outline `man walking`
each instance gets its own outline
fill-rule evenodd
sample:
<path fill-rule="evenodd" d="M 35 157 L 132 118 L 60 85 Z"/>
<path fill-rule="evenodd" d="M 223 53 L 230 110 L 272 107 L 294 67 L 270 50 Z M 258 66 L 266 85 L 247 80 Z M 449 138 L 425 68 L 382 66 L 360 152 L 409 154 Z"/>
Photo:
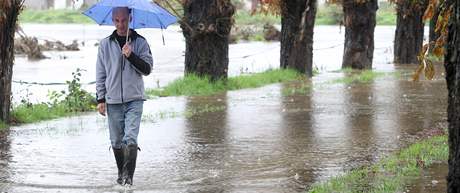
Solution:
<path fill-rule="evenodd" d="M 111 35 L 101 40 L 100 42 L 96 67 L 96 87 L 98 104 L 97 109 L 100 114 L 105 116 L 107 111 L 110 138 L 111 144 L 118 169 L 118 177 L 116 182 L 121 185 L 132 185 L 136 163 L 138 146 L 137 141 L 143 108 L 143 103 L 146 99 L 142 75 L 148 76 L 152 70 L 153 61 L 149 46 L 146 40 L 135 31 L 129 28 L 130 16 L 130 10 L 125 7 L 118 7 L 112 9 L 112 20 L 116 29 Z"/>

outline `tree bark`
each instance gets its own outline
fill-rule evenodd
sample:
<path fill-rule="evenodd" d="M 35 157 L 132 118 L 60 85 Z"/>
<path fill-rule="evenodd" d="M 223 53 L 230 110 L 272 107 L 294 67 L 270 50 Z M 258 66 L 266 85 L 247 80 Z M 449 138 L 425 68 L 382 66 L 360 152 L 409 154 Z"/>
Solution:
<path fill-rule="evenodd" d="M 454 8 L 453 13 L 450 18 L 450 20 L 447 44 L 447 50 L 444 61 L 445 61 L 445 70 L 448 93 L 448 109 L 447 107 L 448 115 L 448 131 L 449 157 L 448 162 L 449 168 L 447 180 L 447 193 L 456 193 L 460 192 L 460 0 L 452 0 L 454 3 Z"/>
<path fill-rule="evenodd" d="M 344 52 L 342 64 L 342 68 L 365 69 L 372 69 L 372 64 L 374 48 L 374 33 L 376 22 L 376 12 L 378 8 L 377 0 L 368 0 L 363 2 L 354 0 L 344 0 L 343 3 L 344 17 L 345 35 Z"/>
<path fill-rule="evenodd" d="M 229 61 L 228 54 L 228 46 L 229 42 L 228 38 L 233 22 L 233 16 L 235 9 L 230 0 L 188 0 L 184 2 L 184 19 L 181 25 L 186 42 L 185 61 L 185 74 L 193 73 L 203 77 L 206 76 L 213 80 L 223 79 L 227 78 L 228 65 Z"/>
<path fill-rule="evenodd" d="M 311 77 L 312 73 L 313 45 L 313 38 L 315 18 L 317 7 L 317 0 L 283 0 L 281 6 L 282 4 L 281 12 L 282 16 L 281 21 L 282 28 L 281 35 L 280 68 L 289 68 L 297 70 L 299 72 Z"/>
<path fill-rule="evenodd" d="M 11 87 L 13 70 L 14 54 L 14 37 L 16 29 L 16 25 L 17 19 L 23 4 L 23 0 L 8 0 L 0 2 L 0 29 L 2 29 L 2 33 L 0 33 L 0 120 L 5 122 L 9 121 L 10 110 L 11 104 Z"/>
<path fill-rule="evenodd" d="M 394 47 L 394 62 L 398 64 L 418 64 L 417 56 L 421 50 L 423 45 L 424 29 L 423 15 L 428 5 L 428 0 L 409 1 L 405 0 L 400 0 L 402 1 L 397 1 L 397 25 L 395 34 Z"/>

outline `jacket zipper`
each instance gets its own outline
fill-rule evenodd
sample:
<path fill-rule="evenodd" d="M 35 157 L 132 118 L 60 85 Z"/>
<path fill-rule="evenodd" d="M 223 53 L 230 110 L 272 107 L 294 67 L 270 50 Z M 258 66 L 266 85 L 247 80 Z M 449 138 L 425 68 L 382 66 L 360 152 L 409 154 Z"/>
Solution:
<path fill-rule="evenodd" d="M 123 68 L 124 64 L 124 61 L 125 63 L 123 56 L 120 57 L 122 57 L 121 60 L 122 58 L 121 73 L 121 99 L 122 103 L 124 103 L 123 90 L 123 74 L 124 66 Z"/>
<path fill-rule="evenodd" d="M 121 81 L 120 80 L 121 87 L 121 102 L 124 103 L 123 90 L 123 78 L 124 62 L 125 62 L 122 54 L 121 57 L 122 62 L 120 66 L 120 71 L 121 69 L 120 73 L 121 77 L 120 75 Z M 121 52 L 121 48 L 119 44 L 118 40 L 115 39 L 117 45 L 120 49 Z"/>

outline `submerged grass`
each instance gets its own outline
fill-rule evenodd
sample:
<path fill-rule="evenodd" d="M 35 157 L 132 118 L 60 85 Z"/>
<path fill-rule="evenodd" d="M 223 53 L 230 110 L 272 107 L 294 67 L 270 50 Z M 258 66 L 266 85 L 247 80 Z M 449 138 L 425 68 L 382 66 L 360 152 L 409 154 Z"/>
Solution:
<path fill-rule="evenodd" d="M 282 90 L 282 95 L 285 96 L 299 95 L 303 95 L 307 94 L 311 92 L 313 88 L 313 85 L 310 83 L 312 82 L 302 82 L 298 85 L 296 85 L 285 87 Z"/>
<path fill-rule="evenodd" d="M 368 83 L 376 79 L 377 78 L 385 76 L 393 73 L 378 72 L 370 70 L 356 71 L 349 69 L 340 70 L 345 73 L 350 74 L 345 77 L 336 79 L 330 82 L 333 83 L 343 83 L 347 84 L 356 83 Z"/>
<path fill-rule="evenodd" d="M 174 81 L 161 90 L 157 89 L 151 89 L 146 91 L 147 95 L 152 96 L 179 96 L 183 95 L 187 96 L 206 95 L 210 95 L 221 92 L 231 90 L 235 90 L 247 88 L 254 88 L 274 83 L 283 82 L 301 79 L 303 76 L 294 70 L 288 69 L 279 69 L 275 70 L 269 70 L 265 72 L 238 76 L 228 78 L 227 81 L 219 80 L 211 83 L 208 77 L 202 77 L 192 74 L 187 75 L 184 77 Z"/>
<path fill-rule="evenodd" d="M 142 121 L 147 122 L 156 122 L 160 120 L 162 120 L 180 117 L 190 118 L 194 116 L 202 114 L 207 113 L 217 112 L 225 110 L 227 108 L 224 106 L 218 106 L 210 105 L 206 104 L 206 105 L 195 108 L 190 108 L 183 112 L 179 112 L 172 110 L 161 111 L 155 114 L 146 114 L 142 116 Z"/>
<path fill-rule="evenodd" d="M 309 193 L 320 193 L 341 192 L 345 193 L 352 192 L 368 192 L 372 193 L 395 192 L 403 192 L 406 185 L 418 176 L 423 169 L 436 162 L 445 162 L 448 158 L 447 134 L 443 135 L 437 136 L 422 140 L 403 149 L 400 152 L 380 161 L 375 165 L 364 167 L 348 172 L 341 176 L 335 177 L 325 182 L 315 184 L 310 188 Z"/>

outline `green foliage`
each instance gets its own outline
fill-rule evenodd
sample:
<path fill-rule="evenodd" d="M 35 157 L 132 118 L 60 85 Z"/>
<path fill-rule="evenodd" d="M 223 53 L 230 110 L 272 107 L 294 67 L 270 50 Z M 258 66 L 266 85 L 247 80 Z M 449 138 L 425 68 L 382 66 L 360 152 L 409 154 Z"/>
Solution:
<path fill-rule="evenodd" d="M 325 4 L 318 7 L 315 24 L 318 25 L 338 25 L 342 22 L 343 18 L 343 10 L 341 5 L 335 4 Z M 384 2 L 381 2 L 376 14 L 376 21 L 377 25 L 396 25 L 396 12 L 393 4 L 388 3 Z"/>
<path fill-rule="evenodd" d="M 68 111 L 73 112 L 81 112 L 88 111 L 94 109 L 94 104 L 95 98 L 89 93 L 81 88 L 80 78 L 82 74 L 80 73 L 85 70 L 78 68 L 77 67 L 76 72 L 72 72 L 73 80 L 69 81 L 66 81 L 66 82 L 68 86 L 68 91 L 63 93 L 65 96 L 64 103 Z"/>
<path fill-rule="evenodd" d="M 315 24 L 320 25 L 335 25 L 340 24 L 343 19 L 343 10 L 341 5 L 335 4 L 324 4 L 320 6 L 319 5 L 318 10 L 316 16 Z"/>
<path fill-rule="evenodd" d="M 275 24 L 280 24 L 281 22 L 281 18 L 280 16 L 276 16 L 269 14 L 257 13 L 253 15 L 251 15 L 249 11 L 242 10 L 238 10 L 235 14 L 234 17 L 236 26 L 237 25 L 255 25 L 260 27 L 264 27 L 262 26 L 267 23 L 272 25 Z"/>
<path fill-rule="evenodd" d="M 346 173 L 346 174 L 333 178 L 325 182 L 314 184 L 308 192 L 313 193 L 347 192 L 368 192 L 372 193 L 403 192 L 406 184 L 419 175 L 423 168 L 429 167 L 431 165 L 435 162 L 441 161 L 445 162 L 447 161 L 449 152 L 447 142 L 447 135 L 442 135 L 429 138 L 418 142 L 402 150 L 396 154 L 380 161 L 376 164 L 371 166 L 359 168 Z"/>
<path fill-rule="evenodd" d="M 377 14 L 376 19 L 377 25 L 396 25 L 396 17 L 397 17 L 394 5 L 386 2 L 381 2 L 380 5 L 379 9 L 377 10 Z"/>
<path fill-rule="evenodd" d="M 71 113 L 67 112 L 65 107 L 63 104 L 59 104 L 54 106 L 49 106 L 49 105 L 45 103 L 41 103 L 39 104 L 28 105 L 26 104 L 21 104 L 13 108 L 12 115 L 12 122 L 15 123 L 30 123 L 37 122 L 43 120 L 47 120 L 56 118 L 68 115 Z"/>
<path fill-rule="evenodd" d="M 7 128 L 8 128 L 8 125 L 2 121 L 0 121 L 0 132 L 1 132 Z"/>
<path fill-rule="evenodd" d="M 284 82 L 299 79 L 303 76 L 297 72 L 293 70 L 270 70 L 262 73 L 258 73 L 247 75 L 242 75 L 235 77 L 231 77 L 226 80 L 228 81 L 222 80 L 215 81 L 211 83 L 208 77 L 200 77 L 196 75 L 192 74 L 187 75 L 183 78 L 178 79 L 174 81 L 170 84 L 161 90 L 153 89 L 147 90 L 147 94 L 150 96 L 178 96 L 183 95 L 187 96 L 202 95 L 210 95 L 228 90 L 234 90 L 246 88 L 253 88 L 258 87 L 269 84 L 280 82 Z"/>
<path fill-rule="evenodd" d="M 89 24 L 94 23 L 91 19 L 83 15 L 80 11 L 76 10 L 36 10 L 24 9 L 19 16 L 19 19 L 20 23 L 64 23 L 68 24 L 75 23 L 80 23 Z"/>
<path fill-rule="evenodd" d="M 82 112 L 89 111 L 94 109 L 96 104 L 95 99 L 91 94 L 83 90 L 81 87 L 80 79 L 82 70 L 77 68 L 76 72 L 72 73 L 74 79 L 70 81 L 66 81 L 68 87 L 67 91 L 63 91 L 57 92 L 56 91 L 50 92 L 48 96 L 51 102 L 45 103 L 33 104 L 26 98 L 21 100 L 21 103 L 12 109 L 12 123 L 29 123 L 56 118 L 69 115 L 76 112 Z"/>
<path fill-rule="evenodd" d="M 89 93 L 81 88 L 80 78 L 82 74 L 80 73 L 85 70 L 77 68 L 76 72 L 72 72 L 73 79 L 70 81 L 65 81 L 68 87 L 67 91 L 62 91 L 58 92 L 54 91 L 49 94 L 50 101 L 49 105 L 54 106 L 58 105 L 62 103 L 66 107 L 67 111 L 72 112 L 81 112 L 88 111 L 94 109 L 94 104 L 95 98 Z M 60 99 L 64 97 L 63 101 Z"/>
<path fill-rule="evenodd" d="M 22 23 L 67 23 L 94 24 L 94 22 L 89 18 L 80 13 L 82 11 L 74 10 L 68 10 L 64 9 L 58 10 L 35 10 L 25 9 L 19 16 L 19 21 Z M 239 8 L 234 15 L 235 23 L 237 25 L 253 25 L 262 27 L 265 23 L 272 24 L 281 24 L 281 17 L 271 14 L 257 13 L 251 16 L 250 12 Z M 325 4 L 327 5 L 319 6 L 318 9 L 315 24 L 318 25 L 337 25 L 342 21 L 343 15 L 342 7 L 340 5 L 332 4 Z M 382 3 L 377 12 L 377 25 L 396 25 L 396 13 L 393 5 Z M 177 11 L 182 12 L 181 6 L 176 3 L 172 2 L 173 5 Z M 159 1 L 165 8 L 169 8 L 165 5 Z"/>

